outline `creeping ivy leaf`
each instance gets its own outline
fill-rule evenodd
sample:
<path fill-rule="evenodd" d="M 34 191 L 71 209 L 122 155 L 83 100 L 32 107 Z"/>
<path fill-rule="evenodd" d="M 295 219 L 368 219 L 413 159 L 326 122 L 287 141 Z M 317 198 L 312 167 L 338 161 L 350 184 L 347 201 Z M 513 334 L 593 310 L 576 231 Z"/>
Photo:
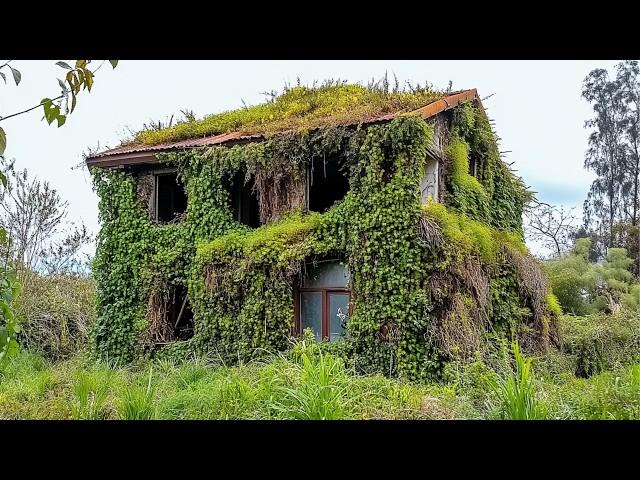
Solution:
<path fill-rule="evenodd" d="M 110 64 L 111 64 L 113 69 L 115 69 L 118 63 L 118 60 L 109 60 Z"/>
<path fill-rule="evenodd" d="M 57 114 L 59 115 L 56 117 L 58 123 L 58 127 L 61 127 L 66 121 L 66 115 L 61 114 Z M 59 106 L 58 109 L 59 111 Z"/>
<path fill-rule="evenodd" d="M 55 64 L 65 69 L 72 70 L 72 67 L 65 62 L 63 61 L 59 61 Z"/>
<path fill-rule="evenodd" d="M 6 134 L 4 130 L 0 126 L 0 155 L 3 155 L 6 148 L 7 141 L 6 140 Z M 6 176 L 3 181 L 1 182 L 5 184 L 6 187 Z"/>
<path fill-rule="evenodd" d="M 21 73 L 16 69 L 10 66 L 9 67 L 12 73 L 16 86 L 19 85 L 19 84 L 21 80 Z"/>

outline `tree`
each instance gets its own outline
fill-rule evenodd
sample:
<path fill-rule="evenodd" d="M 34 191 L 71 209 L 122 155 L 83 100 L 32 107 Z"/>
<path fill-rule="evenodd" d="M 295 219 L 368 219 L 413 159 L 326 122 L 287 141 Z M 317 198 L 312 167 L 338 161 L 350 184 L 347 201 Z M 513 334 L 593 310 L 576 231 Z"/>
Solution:
<path fill-rule="evenodd" d="M 541 202 L 535 202 L 528 205 L 525 211 L 525 216 L 527 220 L 526 231 L 527 236 L 532 240 L 541 243 L 543 247 L 553 252 L 552 256 L 557 257 L 570 248 L 571 242 L 571 235 L 573 231 L 573 224 L 576 219 L 572 209 L 566 210 L 563 206 L 557 207 Z"/>
<path fill-rule="evenodd" d="M 604 229 L 606 233 L 606 245 L 611 248 L 614 244 L 613 227 L 621 211 L 621 186 L 624 181 L 625 169 L 625 156 L 624 131 L 626 107 L 618 80 L 610 80 L 605 69 L 596 69 L 589 73 L 584 82 L 582 96 L 593 105 L 594 117 L 585 122 L 585 127 L 593 129 L 588 140 L 589 145 L 584 164 L 586 169 L 594 172 L 597 177 L 593 182 L 584 204 L 585 218 L 585 226 L 589 227 L 593 223 L 597 229 Z"/>
<path fill-rule="evenodd" d="M 20 270 L 24 268 L 35 270 L 44 245 L 57 231 L 66 214 L 67 202 L 63 202 L 56 190 L 51 188 L 47 181 L 42 182 L 36 178 L 30 179 L 26 169 L 17 172 L 15 168 L 15 161 L 0 160 L 0 168 L 9 181 L 6 189 L 0 193 L 0 224 L 9 234 L 5 257 Z"/>
<path fill-rule="evenodd" d="M 66 121 L 67 116 L 74 111 L 79 93 L 85 90 L 90 92 L 94 82 L 95 73 L 103 66 L 104 60 L 94 71 L 89 68 L 91 60 L 75 60 L 74 68 L 66 62 L 60 61 L 55 63 L 66 72 L 63 79 L 57 79 L 61 93 L 53 98 L 43 98 L 38 104 L 8 115 L 0 115 L 0 122 L 22 115 L 42 107 L 45 120 L 50 124 L 55 121 L 60 128 Z M 12 304 L 19 292 L 20 287 L 15 274 L 9 267 L 9 263 L 5 261 L 4 266 L 0 271 L 0 368 L 4 365 L 10 356 L 14 355 L 18 350 L 18 344 L 16 338 L 20 330 L 19 324 L 13 312 Z M 20 84 L 22 77 L 21 73 L 13 63 L 13 59 L 0 64 L 0 76 L 6 85 L 9 72 L 16 86 Z M 7 137 L 5 129 L 0 125 L 0 160 L 4 161 L 4 155 L 7 145 Z M 6 245 L 8 239 L 6 230 L 0 226 L 0 245 Z M 7 177 L 0 172 L 0 188 L 7 188 Z M 116 68 L 118 60 L 108 60 L 112 67 Z"/>
<path fill-rule="evenodd" d="M 625 199 L 623 203 L 625 212 L 626 221 L 630 226 L 620 225 L 619 229 L 624 235 L 624 245 L 634 259 L 633 271 L 636 275 L 640 274 L 640 242 L 638 241 L 640 208 L 640 78 L 640 68 L 637 61 L 624 61 L 617 65 L 617 78 L 626 109 L 623 121 L 624 136 L 626 141 L 625 146 L 625 169 L 626 173 L 622 187 L 622 194 Z"/>

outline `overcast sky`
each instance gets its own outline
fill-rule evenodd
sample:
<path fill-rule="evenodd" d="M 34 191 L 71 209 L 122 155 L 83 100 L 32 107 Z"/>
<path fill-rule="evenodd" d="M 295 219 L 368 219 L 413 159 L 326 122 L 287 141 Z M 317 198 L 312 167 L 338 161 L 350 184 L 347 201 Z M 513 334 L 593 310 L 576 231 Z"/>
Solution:
<path fill-rule="evenodd" d="M 94 234 L 98 229 L 97 197 L 92 190 L 90 177 L 85 168 L 76 168 L 82 161 L 82 153 L 89 149 L 114 147 L 128 134 L 127 127 L 135 131 L 150 120 L 165 119 L 185 108 L 193 110 L 198 117 L 242 106 L 242 100 L 250 105 L 264 101 L 263 91 L 281 90 L 285 82 L 295 83 L 297 76 L 304 83 L 337 77 L 352 82 L 366 82 L 373 77 L 395 73 L 400 81 L 427 82 L 444 89 L 451 80 L 454 89 L 477 88 L 481 97 L 492 96 L 483 102 L 501 140 L 501 150 L 510 152 L 505 157 L 543 201 L 573 207 L 581 217 L 581 206 L 593 177 L 583 169 L 584 153 L 587 147 L 587 131 L 582 127 L 592 111 L 580 95 L 583 78 L 594 68 L 612 69 L 617 61 L 144 61 L 122 60 L 114 71 L 107 63 L 97 73 L 92 93 L 82 92 L 78 100 L 78 107 L 61 129 L 42 121 L 41 109 L 1 122 L 8 136 L 7 157 L 16 159 L 17 166 L 51 183 L 69 203 L 69 220 L 83 221 Z M 56 79 L 65 72 L 52 61 L 13 61 L 22 73 L 22 83 L 16 88 L 10 80 L 0 96 L 0 115 L 4 116 L 37 104 L 44 97 L 52 98 L 60 94 Z"/>

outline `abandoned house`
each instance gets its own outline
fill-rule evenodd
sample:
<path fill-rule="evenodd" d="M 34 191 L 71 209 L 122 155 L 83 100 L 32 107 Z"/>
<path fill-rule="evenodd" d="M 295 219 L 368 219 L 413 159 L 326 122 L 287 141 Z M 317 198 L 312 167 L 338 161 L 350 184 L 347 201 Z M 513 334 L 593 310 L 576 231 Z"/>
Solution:
<path fill-rule="evenodd" d="M 542 273 L 522 240 L 522 208 L 531 196 L 521 181 L 501 159 L 492 127 L 476 91 L 438 92 L 426 88 L 403 91 L 330 82 L 318 87 L 294 87 L 264 104 L 210 116 L 158 130 L 142 131 L 130 142 L 87 158 L 99 197 L 101 227 L 94 269 L 98 287 L 98 319 L 91 336 L 95 354 L 129 360 L 139 355 L 175 355 L 209 352 L 230 362 L 288 348 L 291 339 L 307 330 L 326 348 L 349 357 L 363 371 L 420 378 L 438 376 L 447 360 L 471 356 L 492 334 L 519 338 L 529 349 L 544 349 L 554 336 L 558 310 Z"/>

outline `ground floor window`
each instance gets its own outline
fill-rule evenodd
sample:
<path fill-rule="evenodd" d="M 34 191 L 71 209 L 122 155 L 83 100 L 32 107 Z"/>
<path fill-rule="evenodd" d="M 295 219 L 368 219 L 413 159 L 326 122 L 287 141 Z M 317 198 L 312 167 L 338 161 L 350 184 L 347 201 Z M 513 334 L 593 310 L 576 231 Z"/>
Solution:
<path fill-rule="evenodd" d="M 345 332 L 345 324 L 350 312 L 351 295 L 348 289 L 349 274 L 345 266 L 336 261 L 326 261 L 308 269 L 296 294 L 296 310 L 297 330 L 301 332 L 308 327 L 314 332 L 317 340 L 325 340 L 334 341 L 343 337 Z"/>

